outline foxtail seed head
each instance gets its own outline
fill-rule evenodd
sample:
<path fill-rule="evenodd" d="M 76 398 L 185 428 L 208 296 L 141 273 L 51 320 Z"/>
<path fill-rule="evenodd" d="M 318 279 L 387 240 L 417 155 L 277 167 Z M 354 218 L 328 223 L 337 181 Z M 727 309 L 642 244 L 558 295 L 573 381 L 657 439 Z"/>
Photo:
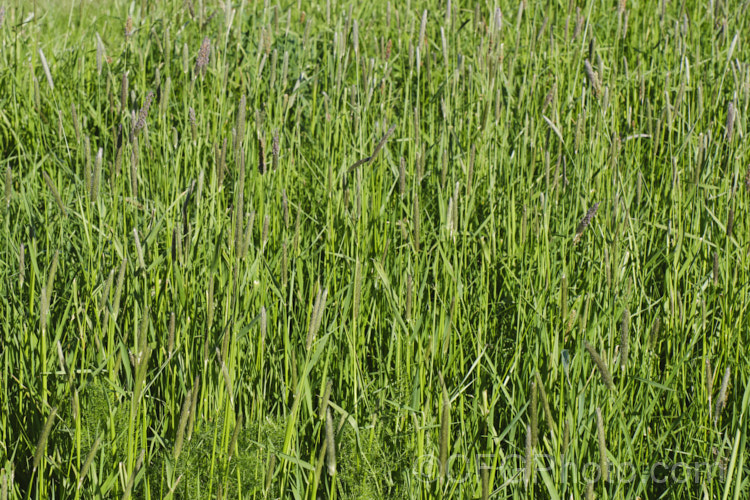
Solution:
<path fill-rule="evenodd" d="M 611 374 L 607 368 L 606 364 L 602 358 L 594 348 L 588 342 L 584 340 L 584 345 L 589 354 L 596 365 L 600 373 L 602 379 L 608 389 L 613 390 L 615 389 L 614 383 Z"/>

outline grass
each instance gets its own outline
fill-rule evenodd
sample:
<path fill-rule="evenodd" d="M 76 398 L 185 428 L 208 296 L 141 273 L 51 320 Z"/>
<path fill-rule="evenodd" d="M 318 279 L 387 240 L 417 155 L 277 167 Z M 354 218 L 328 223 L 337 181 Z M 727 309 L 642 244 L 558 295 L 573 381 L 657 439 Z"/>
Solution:
<path fill-rule="evenodd" d="M 748 2 L 476 2 L 266 2 L 77 0 L 58 2 L 11 2 L 0 9 L 0 164 L 5 184 L 0 223 L 0 365 L 0 499 L 135 498 L 743 498 L 747 496 L 750 312 L 749 204 L 750 200 Z"/>

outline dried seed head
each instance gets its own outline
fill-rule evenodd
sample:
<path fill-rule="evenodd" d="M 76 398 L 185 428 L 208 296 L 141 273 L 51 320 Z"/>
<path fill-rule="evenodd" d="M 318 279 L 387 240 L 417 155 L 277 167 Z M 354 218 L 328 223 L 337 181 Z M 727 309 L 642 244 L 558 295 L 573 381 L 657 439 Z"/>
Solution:
<path fill-rule="evenodd" d="M 192 136 L 194 144 L 195 143 L 197 142 L 197 132 L 196 119 L 195 110 L 191 107 L 189 107 L 189 119 L 191 126 Z"/>
<path fill-rule="evenodd" d="M 584 63 L 584 67 L 587 79 L 592 90 L 594 97 L 598 97 L 599 93 L 599 86 L 598 77 L 596 73 L 593 69 L 588 59 L 586 59 Z"/>
<path fill-rule="evenodd" d="M 734 208 L 732 207 L 729 211 L 727 224 L 726 229 L 727 238 L 732 236 L 734 221 Z"/>
<path fill-rule="evenodd" d="M 276 170 L 278 166 L 279 150 L 280 152 L 279 145 L 279 136 L 277 131 L 273 136 L 272 149 L 272 166 L 273 170 Z"/>
<path fill-rule="evenodd" d="M 261 175 L 266 173 L 266 169 L 265 164 L 264 141 L 263 139 L 259 134 L 258 139 L 258 170 Z"/>
<path fill-rule="evenodd" d="M 150 107 L 152 103 L 154 95 L 154 91 L 149 91 L 139 112 L 137 121 L 134 128 L 133 135 L 134 136 L 140 132 L 146 125 L 146 121 Z"/>
<path fill-rule="evenodd" d="M 396 123 L 389 128 L 376 146 L 371 156 L 370 157 L 370 161 L 375 158 L 388 140 L 395 130 Z"/>
<path fill-rule="evenodd" d="M 126 20 L 124 31 L 124 35 L 127 41 L 132 35 L 133 33 L 133 21 L 132 16 L 128 16 Z"/>
<path fill-rule="evenodd" d="M 496 33 L 500 32 L 502 28 L 503 16 L 500 7 L 496 7 L 495 9 L 494 16 L 494 29 Z"/>
<path fill-rule="evenodd" d="M 726 131 L 726 140 L 731 142 L 734 125 L 735 117 L 735 111 L 733 102 L 730 101 L 727 106 Z"/>
<path fill-rule="evenodd" d="M 600 202 L 597 202 L 592 205 L 583 218 L 579 223 L 576 229 L 576 233 L 574 239 L 574 244 L 577 243 L 585 230 L 590 224 L 597 212 Z"/>
<path fill-rule="evenodd" d="M 38 51 L 43 69 L 45 73 L 50 89 L 54 91 L 54 85 L 50 70 L 45 56 L 41 48 L 39 48 Z"/>
<path fill-rule="evenodd" d="M 204 73 L 209 61 L 210 45 L 210 39 L 207 37 L 205 37 L 202 42 L 196 61 L 196 73 L 200 73 L 202 77 Z"/>

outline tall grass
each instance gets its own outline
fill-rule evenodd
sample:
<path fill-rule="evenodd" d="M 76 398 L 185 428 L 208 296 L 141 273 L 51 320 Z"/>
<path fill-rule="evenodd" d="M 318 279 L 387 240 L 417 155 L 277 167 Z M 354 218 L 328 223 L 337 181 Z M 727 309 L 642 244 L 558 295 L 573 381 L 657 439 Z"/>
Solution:
<path fill-rule="evenodd" d="M 435 2 L 273 2 L 225 1 L 63 2 L 15 2 L 0 6 L 0 152 L 4 200 L 0 216 L 0 495 L 1 499 L 208 498 L 747 498 L 747 451 L 749 287 L 750 79 L 747 2 Z M 598 481 L 582 474 L 595 467 Z"/>

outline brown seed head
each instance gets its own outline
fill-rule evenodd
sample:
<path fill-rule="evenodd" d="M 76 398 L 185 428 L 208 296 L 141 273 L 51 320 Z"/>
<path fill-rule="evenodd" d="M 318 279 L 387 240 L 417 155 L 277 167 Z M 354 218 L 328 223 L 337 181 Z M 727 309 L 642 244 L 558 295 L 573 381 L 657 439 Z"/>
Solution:
<path fill-rule="evenodd" d="M 148 115 L 149 110 L 153 100 L 154 95 L 154 91 L 149 91 L 146 97 L 143 105 L 139 112 L 137 121 L 134 128 L 133 134 L 135 135 L 146 126 L 146 119 Z"/>
<path fill-rule="evenodd" d="M 574 238 L 574 243 L 577 243 L 585 230 L 591 222 L 597 212 L 600 202 L 596 202 L 587 212 L 583 219 L 579 223 L 576 230 L 576 234 Z"/>
<path fill-rule="evenodd" d="M 128 16 L 125 25 L 124 33 L 126 40 L 128 39 L 132 36 L 133 32 L 133 23 L 132 16 Z"/>
<path fill-rule="evenodd" d="M 196 64 L 196 72 L 200 72 L 202 76 L 203 75 L 207 66 L 209 61 L 210 45 L 210 41 L 208 37 L 205 37 L 202 43 L 197 57 Z"/>

